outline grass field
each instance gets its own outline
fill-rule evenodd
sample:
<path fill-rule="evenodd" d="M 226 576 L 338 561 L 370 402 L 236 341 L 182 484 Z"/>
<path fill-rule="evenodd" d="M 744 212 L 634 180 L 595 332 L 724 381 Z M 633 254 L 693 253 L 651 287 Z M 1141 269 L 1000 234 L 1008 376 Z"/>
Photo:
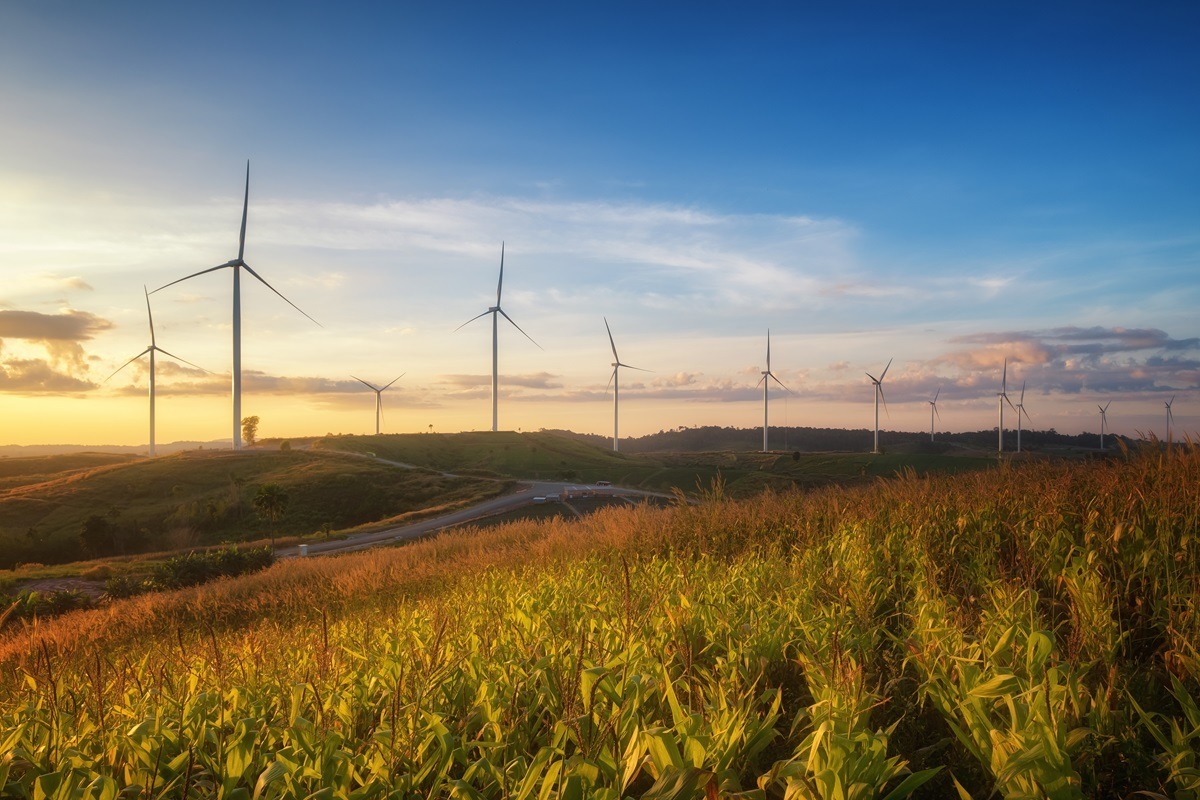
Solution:
<path fill-rule="evenodd" d="M 948 476 L 907 473 L 893 480 L 731 500 L 715 485 L 694 506 L 609 508 L 581 520 L 522 523 L 455 533 L 405 547 L 333 558 L 292 560 L 250 577 L 145 597 L 15 630 L 0 642 L 0 775 L 5 795 L 21 797 L 305 797 L 670 798 L 1128 797 L 1139 791 L 1183 799 L 1200 791 L 1200 451 L 1181 449 L 1089 462 L 1030 462 Z"/>

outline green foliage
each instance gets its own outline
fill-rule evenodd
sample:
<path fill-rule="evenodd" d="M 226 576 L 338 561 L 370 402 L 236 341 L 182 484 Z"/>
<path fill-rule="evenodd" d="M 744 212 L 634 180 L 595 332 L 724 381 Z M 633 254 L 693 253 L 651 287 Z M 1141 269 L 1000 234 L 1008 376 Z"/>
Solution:
<path fill-rule="evenodd" d="M 260 419 L 257 415 L 244 417 L 241 421 L 242 438 L 248 445 L 253 446 L 257 439 L 257 435 Z"/>

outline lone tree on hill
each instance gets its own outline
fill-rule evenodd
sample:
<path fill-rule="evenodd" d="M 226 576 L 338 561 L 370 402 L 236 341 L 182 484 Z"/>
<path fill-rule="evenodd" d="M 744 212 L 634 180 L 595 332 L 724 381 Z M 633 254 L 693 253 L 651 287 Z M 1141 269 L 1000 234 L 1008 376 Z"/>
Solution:
<path fill-rule="evenodd" d="M 249 416 L 242 419 L 241 423 L 242 429 L 242 435 L 247 445 L 252 446 L 256 443 L 258 426 L 260 420 L 258 416 Z"/>
<path fill-rule="evenodd" d="M 253 505 L 260 515 L 271 524 L 270 534 L 272 546 L 274 546 L 275 532 L 275 524 L 284 516 L 289 499 L 287 491 L 277 483 L 268 483 L 260 486 L 253 500 Z"/>

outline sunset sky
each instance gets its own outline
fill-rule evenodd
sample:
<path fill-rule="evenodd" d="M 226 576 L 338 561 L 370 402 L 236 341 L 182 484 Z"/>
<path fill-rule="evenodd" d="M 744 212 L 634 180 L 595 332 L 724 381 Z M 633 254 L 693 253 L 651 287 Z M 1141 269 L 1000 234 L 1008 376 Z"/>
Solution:
<path fill-rule="evenodd" d="M 1165 433 L 1164 403 L 1174 397 L 1176 433 L 1200 431 L 1200 10 L 1197 2 L 501 3 L 192 3 L 7 0 L 0 16 L 0 443 L 142 444 L 147 441 L 145 361 L 105 378 L 150 343 L 143 292 L 236 257 L 247 159 L 251 176 L 246 261 L 320 327 L 243 274 L 243 413 L 261 416 L 260 436 L 374 432 L 374 395 L 350 376 L 381 384 L 405 374 L 384 396 L 385 432 L 481 430 L 490 427 L 490 321 L 455 328 L 494 303 L 502 240 L 505 244 L 504 309 L 540 346 L 502 324 L 500 427 L 612 433 L 608 319 L 623 361 L 653 372 L 622 374 L 622 434 L 638 435 L 685 425 L 759 426 L 767 328 L 775 375 L 795 393 L 772 392 L 772 425 L 870 427 L 873 395 L 869 379 L 891 358 L 884 429 L 928 429 L 929 400 L 940 387 L 941 431 L 991 429 L 1004 359 L 1014 400 L 1023 382 L 1033 428 L 1098 430 L 1097 404 L 1108 403 L 1112 431 Z M 159 360 L 158 442 L 230 437 L 230 270 L 200 276 L 151 295 L 159 346 L 211 372 Z"/>

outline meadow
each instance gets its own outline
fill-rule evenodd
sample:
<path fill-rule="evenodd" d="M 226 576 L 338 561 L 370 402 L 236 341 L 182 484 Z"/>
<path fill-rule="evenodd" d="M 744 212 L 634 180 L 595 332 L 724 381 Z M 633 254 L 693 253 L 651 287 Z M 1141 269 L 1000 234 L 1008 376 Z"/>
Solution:
<path fill-rule="evenodd" d="M 1200 789 L 1200 449 L 1180 447 L 1087 462 L 1036 461 L 950 475 L 907 473 L 866 484 L 730 498 L 717 481 L 692 505 L 606 509 L 580 520 L 527 522 L 453 533 L 403 547 L 330 558 L 294 559 L 250 576 L 117 602 L 106 608 L 16 627 L 0 641 L 0 783 L 6 796 L 41 798 L 349 798 L 418 797 L 511 798 L 587 797 L 979 798 L 1196 797 Z"/>

